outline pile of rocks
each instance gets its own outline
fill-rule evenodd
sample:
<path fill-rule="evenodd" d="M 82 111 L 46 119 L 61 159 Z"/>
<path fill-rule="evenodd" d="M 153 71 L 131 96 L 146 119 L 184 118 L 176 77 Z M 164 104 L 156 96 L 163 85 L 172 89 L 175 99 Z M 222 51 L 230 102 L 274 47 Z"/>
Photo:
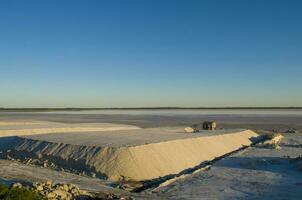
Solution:
<path fill-rule="evenodd" d="M 89 196 L 90 195 L 86 192 L 79 189 L 79 188 L 72 184 L 53 184 L 52 181 L 48 181 L 44 183 L 34 183 L 33 186 L 34 190 L 35 190 L 39 193 L 47 198 L 47 199 L 52 200 L 68 200 L 79 199 L 82 195 L 83 199 L 84 197 L 88 198 Z"/>
<path fill-rule="evenodd" d="M 16 188 L 26 188 L 35 191 L 48 200 L 134 200 L 134 198 L 129 196 L 124 196 L 118 195 L 108 192 L 95 192 L 91 193 L 83 190 L 81 190 L 76 186 L 72 184 L 53 184 L 52 181 L 47 181 L 44 183 L 37 183 L 39 182 L 34 183 L 31 188 L 29 185 L 25 186 L 20 183 L 14 183 L 10 186 Z"/>
<path fill-rule="evenodd" d="M 56 169 L 58 168 L 54 163 L 50 162 L 47 160 L 43 160 L 28 158 L 26 158 L 22 161 L 21 162 L 28 165 L 37 165 L 41 167 L 42 168 L 51 168 Z"/>
<path fill-rule="evenodd" d="M 263 142 L 258 144 L 257 146 L 259 147 L 266 148 L 277 149 L 281 149 L 280 145 L 281 141 L 284 137 L 284 136 L 278 133 L 279 134 L 274 134 L 266 135 L 266 141 Z"/>
<path fill-rule="evenodd" d="M 87 200 L 136 200 L 132 197 L 124 197 L 116 195 L 112 193 L 107 193 L 99 192 L 101 193 L 97 193 L 92 196 L 94 197 L 91 197 Z"/>

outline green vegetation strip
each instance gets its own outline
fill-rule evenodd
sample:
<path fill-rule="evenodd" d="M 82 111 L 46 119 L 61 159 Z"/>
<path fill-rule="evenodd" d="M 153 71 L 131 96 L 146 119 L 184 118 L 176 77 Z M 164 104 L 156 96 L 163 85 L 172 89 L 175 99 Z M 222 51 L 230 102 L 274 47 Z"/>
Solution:
<path fill-rule="evenodd" d="M 42 200 L 46 199 L 41 196 L 41 195 L 34 191 L 33 190 L 22 187 L 23 188 L 9 187 L 0 184 L 0 199 L 3 200 Z"/>

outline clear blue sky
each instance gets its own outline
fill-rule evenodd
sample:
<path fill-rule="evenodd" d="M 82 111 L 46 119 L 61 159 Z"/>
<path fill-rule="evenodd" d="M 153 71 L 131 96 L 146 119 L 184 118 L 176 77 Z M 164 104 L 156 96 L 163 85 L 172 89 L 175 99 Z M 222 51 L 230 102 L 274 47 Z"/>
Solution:
<path fill-rule="evenodd" d="M 129 107 L 152 106 L 302 106 L 302 1 L 296 0 L 231 0 L 227 1 L 177 0 L 110 0 L 106 1 L 98 0 L 79 1 L 75 0 L 2 0 L 0 4 L 0 107 Z"/>

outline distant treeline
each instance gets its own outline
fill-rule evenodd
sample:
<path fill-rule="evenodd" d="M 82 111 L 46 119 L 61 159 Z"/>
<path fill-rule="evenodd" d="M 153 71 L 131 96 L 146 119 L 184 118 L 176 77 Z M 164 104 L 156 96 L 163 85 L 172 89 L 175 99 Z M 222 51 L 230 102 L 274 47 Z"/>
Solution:
<path fill-rule="evenodd" d="M 269 109 L 276 109 L 280 110 L 289 109 L 302 109 L 302 107 L 140 107 L 124 108 L 114 107 L 112 108 L 0 108 L 0 112 L 33 112 L 62 111 L 79 111 L 100 110 L 159 110 L 178 109 L 183 110 L 187 109 L 204 110 L 223 110 L 230 109 L 228 110 L 241 109 L 247 109 L 251 110 L 256 109 L 264 109 L 262 110 Z"/>

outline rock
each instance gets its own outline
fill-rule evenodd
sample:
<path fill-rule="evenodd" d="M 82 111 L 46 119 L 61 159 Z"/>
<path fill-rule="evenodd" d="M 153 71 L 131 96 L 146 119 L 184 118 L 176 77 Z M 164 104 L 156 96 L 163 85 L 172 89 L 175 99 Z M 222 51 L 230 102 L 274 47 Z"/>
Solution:
<path fill-rule="evenodd" d="M 74 188 L 70 190 L 70 193 L 74 196 L 78 196 L 80 193 L 78 189 Z"/>
<path fill-rule="evenodd" d="M 44 190 L 43 186 L 40 185 L 36 187 L 36 190 L 39 191 L 43 191 Z"/>
<path fill-rule="evenodd" d="M 120 188 L 127 191 L 134 191 L 135 189 L 143 187 L 143 183 L 138 181 L 134 181 L 128 180 L 130 181 L 122 181 L 120 185 L 119 184 L 119 188 Z"/>
<path fill-rule="evenodd" d="M 194 133 L 199 132 L 199 130 L 193 127 L 187 127 L 183 130 L 187 133 Z"/>
<path fill-rule="evenodd" d="M 46 197 L 49 200 L 67 200 L 78 199 L 77 197 L 83 196 L 87 197 L 92 195 L 91 194 L 87 192 L 85 194 L 85 191 L 81 191 L 79 188 L 72 184 L 55 184 L 55 186 L 51 180 L 49 180 L 44 183 L 35 183 L 33 184 L 33 188 L 42 195 Z"/>
<path fill-rule="evenodd" d="M 54 199 L 56 196 L 57 195 L 53 192 L 51 192 L 47 194 L 46 193 L 46 197 L 49 199 Z"/>
<path fill-rule="evenodd" d="M 68 195 L 67 192 L 66 192 L 62 190 L 54 190 L 53 193 L 57 196 L 63 199 L 66 199 Z"/>
<path fill-rule="evenodd" d="M 282 142 L 280 141 L 285 137 L 280 134 L 272 134 L 274 135 L 269 135 L 266 137 L 270 138 L 268 140 L 261 143 L 256 146 L 266 148 L 276 149 L 280 149 L 282 148 L 278 145 Z"/>
<path fill-rule="evenodd" d="M 45 184 L 46 186 L 51 187 L 52 187 L 53 183 L 51 180 L 47 180 Z"/>
<path fill-rule="evenodd" d="M 22 188 L 23 187 L 21 183 L 15 183 L 11 186 L 14 188 Z"/>
<path fill-rule="evenodd" d="M 111 194 L 107 194 L 107 199 L 118 199 L 118 196 L 114 194 L 109 193 Z"/>
<path fill-rule="evenodd" d="M 93 173 L 92 171 L 91 176 L 94 178 L 96 178 L 96 173 Z"/>
<path fill-rule="evenodd" d="M 270 148 L 278 150 L 283 149 L 279 146 L 281 145 L 276 144 L 274 146 L 273 144 Z"/>
<path fill-rule="evenodd" d="M 9 160 L 15 160 L 13 158 L 8 155 L 6 155 L 6 158 Z"/>
<path fill-rule="evenodd" d="M 69 186 L 66 184 L 63 185 L 63 190 L 67 192 L 69 191 Z"/>
<path fill-rule="evenodd" d="M 57 184 L 52 187 L 55 189 L 62 189 L 62 188 L 61 184 Z"/>
<path fill-rule="evenodd" d="M 31 157 L 30 159 L 29 159 L 24 163 L 26 164 L 30 164 L 32 161 Z"/>
<path fill-rule="evenodd" d="M 298 133 L 298 131 L 293 128 L 291 128 L 287 130 L 286 133 Z"/>
<path fill-rule="evenodd" d="M 34 182 L 33 184 L 33 188 L 37 188 L 40 184 L 38 182 Z"/>

